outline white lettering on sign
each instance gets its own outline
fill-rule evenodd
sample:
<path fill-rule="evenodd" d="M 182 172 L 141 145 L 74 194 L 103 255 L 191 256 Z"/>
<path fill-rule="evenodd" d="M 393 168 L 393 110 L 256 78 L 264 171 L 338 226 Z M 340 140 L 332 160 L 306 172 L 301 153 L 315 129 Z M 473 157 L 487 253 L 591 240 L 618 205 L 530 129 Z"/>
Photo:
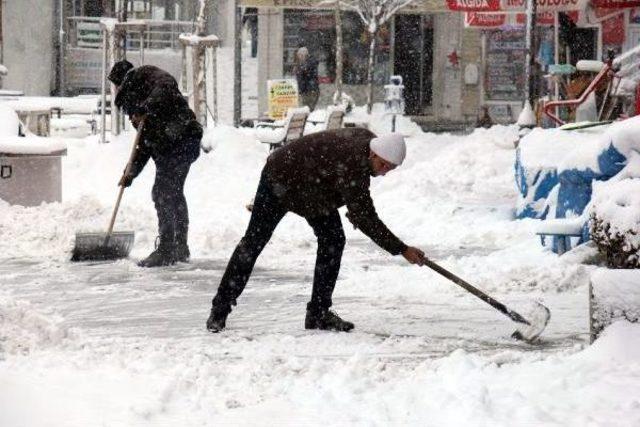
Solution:
<path fill-rule="evenodd" d="M 583 9 L 586 5 L 586 0 L 536 0 L 537 7 L 541 11 L 559 11 L 578 10 Z M 525 10 L 525 0 L 502 0 L 503 8 L 505 10 Z"/>
<path fill-rule="evenodd" d="M 456 3 L 459 8 L 466 8 L 470 9 L 472 8 L 476 8 L 480 9 L 489 8 L 489 5 L 487 0 L 456 0 Z"/>

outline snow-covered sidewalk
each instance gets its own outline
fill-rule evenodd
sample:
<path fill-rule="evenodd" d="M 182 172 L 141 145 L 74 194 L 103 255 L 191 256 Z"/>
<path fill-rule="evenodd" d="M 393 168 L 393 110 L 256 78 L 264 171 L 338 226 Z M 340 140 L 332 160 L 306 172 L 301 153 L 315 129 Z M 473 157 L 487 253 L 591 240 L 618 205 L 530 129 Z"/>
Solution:
<path fill-rule="evenodd" d="M 413 267 L 381 251 L 343 220 L 348 241 L 334 300 L 335 311 L 357 324 L 353 334 L 310 332 L 303 330 L 304 308 L 310 292 L 316 246 L 311 231 L 304 221 L 290 214 L 277 229 L 223 333 L 210 335 L 204 327 L 211 300 L 232 249 L 244 231 L 249 215 L 243 207 L 252 197 L 267 151 L 248 132 L 219 127 L 212 136 L 218 147 L 194 164 L 186 189 L 190 208 L 192 263 L 151 270 L 138 268 L 132 260 L 104 263 L 71 264 L 67 260 L 75 232 L 105 227 L 131 135 L 103 147 L 90 138 L 70 146 L 64 167 L 65 202 L 28 209 L 0 204 L 0 354 L 0 425 L 52 426 L 213 425 L 565 425 L 640 425 L 640 327 L 615 323 L 595 345 L 588 347 L 588 266 L 580 264 L 581 254 L 558 258 L 537 244 L 533 221 L 512 221 L 516 192 L 513 180 L 513 128 L 496 127 L 467 136 L 413 134 L 406 164 L 383 179 L 374 179 L 373 196 L 381 218 L 406 242 L 423 248 L 429 256 L 512 307 L 525 311 L 529 301 L 540 299 L 553 311 L 551 321 L 540 345 L 533 346 L 508 339 L 514 325 L 500 313 L 428 270 Z M 152 163 L 126 193 L 116 228 L 136 230 L 135 260 L 151 250 L 157 225 L 149 193 L 154 169 Z"/>

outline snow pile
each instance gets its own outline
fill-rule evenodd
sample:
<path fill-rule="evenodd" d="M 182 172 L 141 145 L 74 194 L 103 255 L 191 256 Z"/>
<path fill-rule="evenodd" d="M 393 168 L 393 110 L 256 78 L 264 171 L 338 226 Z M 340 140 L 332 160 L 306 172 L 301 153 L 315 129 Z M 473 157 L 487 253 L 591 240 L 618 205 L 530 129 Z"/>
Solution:
<path fill-rule="evenodd" d="M 15 300 L 6 296 L 0 296 L 0 361 L 8 354 L 27 354 L 35 350 L 55 346 L 74 336 L 76 334 L 62 325 L 62 318 L 43 314 L 34 309 L 29 303 Z"/>
<path fill-rule="evenodd" d="M 224 358 L 199 341 L 191 343 L 200 350 L 191 351 L 168 344 L 118 347 L 126 343 L 116 343 L 65 356 L 58 354 L 35 355 L 26 364 L 13 357 L 0 367 L 3 383 L 11 386 L 0 388 L 0 398 L 6 409 L 0 413 L 0 425 L 15 425 L 17 420 L 28 420 L 29 426 L 42 426 L 54 419 L 64 426 L 105 425 L 267 425 L 286 414 L 287 424 L 321 426 L 329 419 L 333 425 L 410 425 L 428 423 L 440 426 L 477 425 L 610 425 L 613 416 L 620 427 L 640 424 L 640 352 L 640 326 L 615 322 L 592 347 L 573 354 L 560 354 L 544 358 L 534 354 L 519 354 L 509 350 L 488 356 L 457 350 L 442 358 L 414 363 L 401 363 L 358 354 L 342 359 L 303 357 L 272 351 L 268 345 L 241 358 Z M 286 343 L 295 344 L 295 337 L 279 337 Z M 224 348 L 228 345 L 223 338 L 218 344 Z"/>
<path fill-rule="evenodd" d="M 595 173 L 600 174 L 607 173 L 599 162 L 599 156 L 608 149 L 612 147 L 625 157 L 629 157 L 633 151 L 640 151 L 640 115 L 604 126 L 599 126 L 577 130 L 562 130 L 558 128 L 550 129 L 535 128 L 524 137 L 519 146 L 522 162 L 529 168 L 535 168 L 556 167 L 559 173 L 569 169 L 585 170 L 589 169 Z"/>
<path fill-rule="evenodd" d="M 592 202 L 591 215 L 593 219 L 591 226 L 592 237 L 598 246 L 601 252 L 605 254 L 608 263 L 611 267 L 624 268 L 640 268 L 640 154 L 633 152 L 629 156 L 627 164 L 623 170 L 608 182 L 594 182 L 594 193 Z"/>
<path fill-rule="evenodd" d="M 592 321 L 596 330 L 600 330 L 611 323 L 615 319 L 623 318 L 635 322 L 640 321 L 640 269 L 619 270 L 599 269 L 591 275 L 593 306 Z"/>

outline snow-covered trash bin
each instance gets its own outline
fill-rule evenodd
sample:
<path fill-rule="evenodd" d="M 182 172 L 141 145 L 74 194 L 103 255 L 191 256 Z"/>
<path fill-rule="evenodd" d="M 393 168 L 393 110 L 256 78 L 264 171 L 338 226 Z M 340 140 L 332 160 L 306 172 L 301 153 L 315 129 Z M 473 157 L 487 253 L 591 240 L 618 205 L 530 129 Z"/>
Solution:
<path fill-rule="evenodd" d="M 58 202 L 62 200 L 62 176 L 61 157 L 66 155 L 66 145 L 63 141 L 40 137 L 30 134 L 19 136 L 22 132 L 17 114 L 9 107 L 0 105 L 0 199 L 11 204 L 26 206 L 34 206 L 39 205 L 43 202 Z"/>
<path fill-rule="evenodd" d="M 599 334 L 609 325 L 618 320 L 625 320 L 636 324 L 640 318 L 640 269 L 609 269 L 601 268 L 592 273 L 590 283 L 590 299 L 589 303 L 590 315 L 590 330 L 591 342 L 598 338 Z"/>
<path fill-rule="evenodd" d="M 36 206 L 42 203 L 58 202 L 62 201 L 62 172 L 61 159 L 66 153 L 66 144 L 59 141 L 48 141 L 43 138 L 37 138 L 40 140 L 27 142 L 15 140 L 32 139 L 28 137 L 16 137 L 13 141 L 0 140 L 0 199 L 13 205 Z"/>

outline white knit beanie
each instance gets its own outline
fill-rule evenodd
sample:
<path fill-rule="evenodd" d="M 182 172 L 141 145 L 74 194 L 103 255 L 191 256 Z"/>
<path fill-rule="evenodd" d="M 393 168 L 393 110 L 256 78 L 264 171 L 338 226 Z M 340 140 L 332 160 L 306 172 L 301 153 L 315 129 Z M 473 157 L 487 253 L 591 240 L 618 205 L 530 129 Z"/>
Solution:
<path fill-rule="evenodd" d="M 406 155 L 406 146 L 404 138 L 401 134 L 395 133 L 388 134 L 374 138 L 370 141 L 370 149 L 377 155 L 383 159 L 396 165 L 401 165 Z"/>

